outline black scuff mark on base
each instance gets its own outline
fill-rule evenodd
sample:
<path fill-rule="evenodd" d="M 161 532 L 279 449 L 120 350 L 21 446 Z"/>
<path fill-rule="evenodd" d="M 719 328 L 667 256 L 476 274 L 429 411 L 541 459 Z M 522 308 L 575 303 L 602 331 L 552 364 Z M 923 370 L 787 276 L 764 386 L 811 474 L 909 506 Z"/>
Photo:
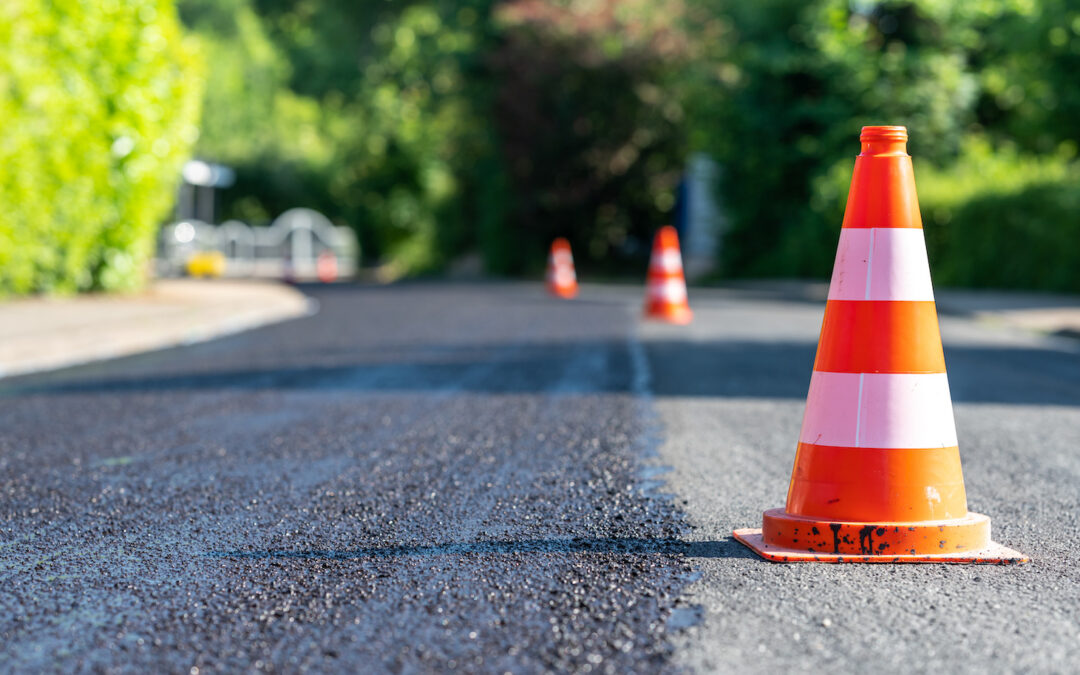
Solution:
<path fill-rule="evenodd" d="M 859 532 L 860 542 L 860 552 L 864 555 L 873 555 L 873 537 L 875 526 L 871 525 L 868 525 L 861 528 Z"/>
<path fill-rule="evenodd" d="M 830 528 L 833 532 L 834 546 L 834 553 L 839 554 L 840 539 L 839 535 L 841 527 L 842 527 L 841 523 L 830 523 Z"/>

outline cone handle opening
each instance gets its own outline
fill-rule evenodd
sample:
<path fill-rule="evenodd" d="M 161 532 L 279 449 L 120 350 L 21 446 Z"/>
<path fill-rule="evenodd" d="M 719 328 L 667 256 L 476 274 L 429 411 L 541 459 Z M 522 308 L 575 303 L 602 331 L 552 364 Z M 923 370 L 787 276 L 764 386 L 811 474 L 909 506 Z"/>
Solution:
<path fill-rule="evenodd" d="M 902 126 L 864 126 L 861 131 L 860 139 L 861 145 L 861 156 L 907 156 L 906 145 L 908 136 L 906 128 Z"/>

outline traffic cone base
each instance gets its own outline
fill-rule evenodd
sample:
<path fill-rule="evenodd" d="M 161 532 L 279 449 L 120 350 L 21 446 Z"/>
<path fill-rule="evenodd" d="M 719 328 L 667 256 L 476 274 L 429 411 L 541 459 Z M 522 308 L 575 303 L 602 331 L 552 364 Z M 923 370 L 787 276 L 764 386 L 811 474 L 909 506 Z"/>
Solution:
<path fill-rule="evenodd" d="M 770 509 L 764 513 L 764 529 L 735 529 L 734 538 L 768 561 L 779 562 L 893 563 L 965 563 L 1006 564 L 1028 562 L 1029 558 L 1021 553 L 990 541 L 990 519 L 985 515 L 969 512 L 963 518 L 939 521 L 923 521 L 908 523 L 885 523 L 841 522 L 798 517 L 785 513 L 783 509 Z"/>
<path fill-rule="evenodd" d="M 652 303 L 645 311 L 647 318 L 659 320 L 678 325 L 686 325 L 692 322 L 693 316 L 693 311 L 687 307 L 673 307 L 666 303 Z"/>
<path fill-rule="evenodd" d="M 577 297 L 579 290 L 577 286 L 566 283 L 556 283 L 549 286 L 549 292 L 555 296 L 564 299 L 572 299 Z"/>
<path fill-rule="evenodd" d="M 761 529 L 736 529 L 734 537 L 767 560 L 782 562 L 880 562 L 1009 563 L 1029 561 L 1023 554 L 991 542 L 989 517 L 968 511 L 952 405 L 910 156 L 906 152 L 907 131 L 902 127 L 864 127 L 861 136 L 862 152 L 856 159 L 785 507 L 764 511 Z"/>

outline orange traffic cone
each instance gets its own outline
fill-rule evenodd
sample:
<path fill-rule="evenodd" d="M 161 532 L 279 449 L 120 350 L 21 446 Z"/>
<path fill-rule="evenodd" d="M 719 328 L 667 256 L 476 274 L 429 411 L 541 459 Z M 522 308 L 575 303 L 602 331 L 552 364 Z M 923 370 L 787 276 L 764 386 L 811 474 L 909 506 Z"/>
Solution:
<path fill-rule="evenodd" d="M 337 258 L 333 251 L 328 250 L 324 250 L 317 256 L 316 263 L 316 275 L 320 282 L 327 283 L 331 283 L 337 280 L 338 276 L 338 269 Z"/>
<path fill-rule="evenodd" d="M 989 517 L 968 511 L 949 390 L 910 156 L 906 152 L 907 131 L 903 126 L 863 127 L 840 240 L 785 509 L 765 510 L 762 529 L 735 530 L 735 538 L 765 558 L 773 561 L 1006 563 L 1027 561 L 1025 555 L 991 542 Z"/>
<path fill-rule="evenodd" d="M 657 233 L 655 237 L 648 271 L 645 307 L 645 317 L 677 324 L 688 324 L 692 320 L 693 314 L 688 305 L 687 292 L 677 233 L 674 227 L 664 226 Z"/>
<path fill-rule="evenodd" d="M 553 241 L 549 258 L 546 277 L 547 290 L 553 295 L 563 298 L 574 298 L 578 293 L 578 287 L 570 244 L 566 239 L 560 237 Z"/>

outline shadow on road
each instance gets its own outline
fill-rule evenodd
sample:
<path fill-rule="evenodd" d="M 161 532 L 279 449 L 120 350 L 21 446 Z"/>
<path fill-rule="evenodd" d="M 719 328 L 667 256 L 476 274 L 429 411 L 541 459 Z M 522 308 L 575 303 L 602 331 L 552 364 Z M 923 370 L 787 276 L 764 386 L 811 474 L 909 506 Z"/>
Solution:
<path fill-rule="evenodd" d="M 189 369 L 177 372 L 174 358 L 169 371 L 124 373 L 123 362 L 111 371 L 122 373 L 102 378 L 99 371 L 73 369 L 35 378 L 24 378 L 0 387 L 0 395 L 108 393 L 217 390 L 296 390 L 372 392 L 579 393 L 624 393 L 634 391 L 635 365 L 628 342 L 599 340 L 570 342 L 371 346 L 322 354 L 292 354 L 274 367 L 241 369 L 229 368 L 227 359 L 193 359 Z M 643 343 L 649 367 L 650 390 L 658 396 L 804 399 L 806 395 L 816 349 L 815 342 L 695 341 L 660 340 Z M 1080 354 L 1048 348 L 968 346 L 947 346 L 945 353 L 954 402 L 1080 406 Z"/>
<path fill-rule="evenodd" d="M 563 539 L 546 539 L 491 541 L 420 546 L 404 546 L 330 550 L 287 550 L 210 552 L 203 555 L 209 557 L 243 559 L 287 559 L 340 560 L 367 558 L 384 558 L 498 554 L 502 555 L 564 553 L 643 554 L 663 554 L 699 558 L 757 558 L 754 554 L 732 538 L 716 541 L 686 542 L 678 540 L 631 538 L 567 538 Z"/>

